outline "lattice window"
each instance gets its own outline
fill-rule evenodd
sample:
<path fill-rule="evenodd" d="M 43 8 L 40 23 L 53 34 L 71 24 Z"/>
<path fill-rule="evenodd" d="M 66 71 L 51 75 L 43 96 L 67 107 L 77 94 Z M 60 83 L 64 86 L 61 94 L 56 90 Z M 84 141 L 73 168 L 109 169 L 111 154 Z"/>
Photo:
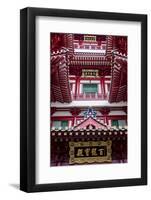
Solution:
<path fill-rule="evenodd" d="M 58 128 L 60 127 L 64 129 L 66 127 L 68 127 L 68 121 L 66 120 L 61 121 L 57 120 L 53 121 L 53 127 Z"/>
<path fill-rule="evenodd" d="M 98 85 L 96 84 L 83 84 L 83 93 L 98 93 Z"/>
<path fill-rule="evenodd" d="M 118 120 L 112 120 L 112 126 L 116 126 L 118 128 L 119 127 L 119 123 Z"/>

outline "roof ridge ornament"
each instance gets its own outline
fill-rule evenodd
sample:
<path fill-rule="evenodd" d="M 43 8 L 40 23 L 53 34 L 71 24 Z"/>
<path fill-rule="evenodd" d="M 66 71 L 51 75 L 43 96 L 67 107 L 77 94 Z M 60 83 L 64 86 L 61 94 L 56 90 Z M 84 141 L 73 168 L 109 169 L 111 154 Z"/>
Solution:
<path fill-rule="evenodd" d="M 84 113 L 84 118 L 93 117 L 91 118 L 96 118 L 96 116 L 97 112 L 92 109 L 94 108 L 89 107 L 88 108 Z"/>

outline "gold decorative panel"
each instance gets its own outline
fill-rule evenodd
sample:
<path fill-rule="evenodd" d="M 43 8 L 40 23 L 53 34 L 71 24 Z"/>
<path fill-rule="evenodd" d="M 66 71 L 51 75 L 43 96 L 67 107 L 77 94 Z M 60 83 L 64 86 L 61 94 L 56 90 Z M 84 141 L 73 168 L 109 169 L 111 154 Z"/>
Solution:
<path fill-rule="evenodd" d="M 83 69 L 82 72 L 82 77 L 98 77 L 99 76 L 98 71 L 99 70 L 95 70 L 91 69 L 93 70 L 89 69 Z"/>
<path fill-rule="evenodd" d="M 89 42 L 96 42 L 96 36 L 84 35 L 84 41 Z"/>
<path fill-rule="evenodd" d="M 97 141 L 79 142 L 69 142 L 69 148 L 70 146 L 69 155 L 69 164 L 76 164 L 93 163 L 99 163 L 108 162 L 112 162 L 112 158 L 111 153 L 112 155 L 112 150 L 111 145 L 112 147 L 112 141 L 110 140 L 106 141 Z"/>

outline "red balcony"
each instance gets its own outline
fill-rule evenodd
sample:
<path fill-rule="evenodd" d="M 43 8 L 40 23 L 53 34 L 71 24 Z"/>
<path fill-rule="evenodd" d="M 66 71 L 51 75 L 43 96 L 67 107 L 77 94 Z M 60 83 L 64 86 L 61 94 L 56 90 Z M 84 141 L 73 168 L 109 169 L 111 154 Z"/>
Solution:
<path fill-rule="evenodd" d="M 72 99 L 75 100 L 108 100 L 108 94 L 93 93 L 83 93 L 81 94 L 76 95 L 74 94 L 72 95 Z"/>

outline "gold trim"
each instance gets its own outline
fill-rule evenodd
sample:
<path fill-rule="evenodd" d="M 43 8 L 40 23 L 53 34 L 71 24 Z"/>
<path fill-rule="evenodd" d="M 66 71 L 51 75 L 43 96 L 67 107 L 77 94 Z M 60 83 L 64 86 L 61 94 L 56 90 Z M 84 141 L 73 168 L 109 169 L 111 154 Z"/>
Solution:
<path fill-rule="evenodd" d="M 99 77 L 99 73 L 98 75 L 99 72 L 98 69 L 92 70 L 94 69 L 82 69 L 82 77 Z"/>
<path fill-rule="evenodd" d="M 76 164 L 91 163 L 95 163 L 95 162 L 97 163 L 110 162 L 108 163 L 112 162 L 112 151 L 111 147 L 112 145 L 112 141 L 110 140 L 106 141 L 96 141 L 80 142 L 69 142 L 69 148 L 70 146 L 69 154 L 70 158 L 69 159 L 69 164 L 74 164 L 78 163 Z M 106 146 L 107 148 L 107 154 L 106 156 L 102 156 L 86 157 L 81 157 L 76 158 L 75 155 L 75 147 L 93 147 L 96 146 L 94 147 Z M 81 153 L 81 156 L 83 156 L 82 153 L 80 152 L 78 153 Z M 94 154 L 95 156 L 95 153 Z"/>
<path fill-rule="evenodd" d="M 84 35 L 84 41 L 89 42 L 96 42 L 96 36 L 91 35 L 93 36 L 89 35 Z"/>

